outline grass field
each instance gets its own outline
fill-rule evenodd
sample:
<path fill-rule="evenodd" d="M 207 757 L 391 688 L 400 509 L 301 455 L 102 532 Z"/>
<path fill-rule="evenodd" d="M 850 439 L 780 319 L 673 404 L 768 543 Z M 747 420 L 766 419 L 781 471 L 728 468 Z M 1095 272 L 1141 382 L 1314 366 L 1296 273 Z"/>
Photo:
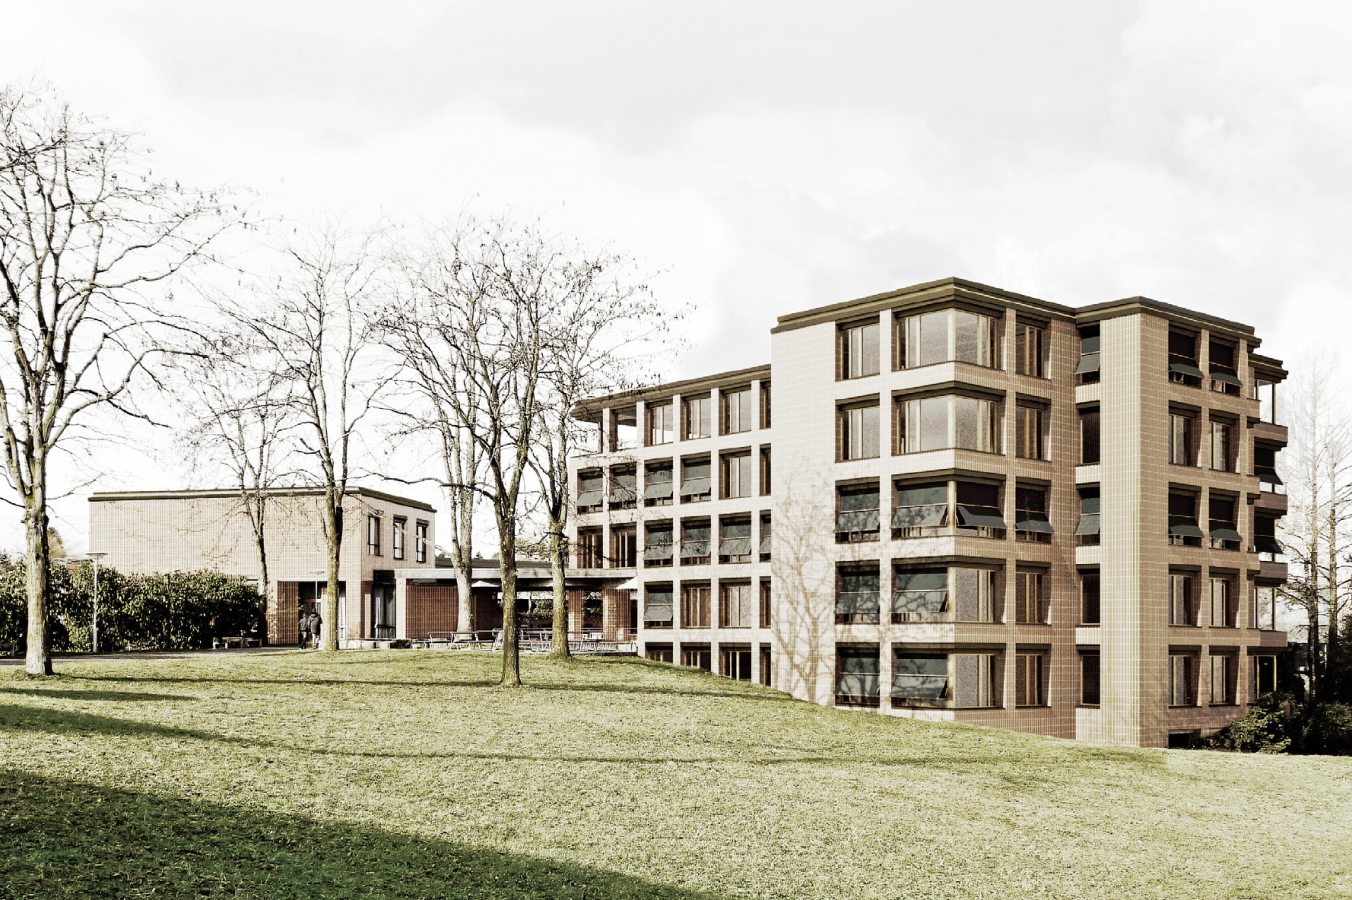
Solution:
<path fill-rule="evenodd" d="M 340 654 L 243 655 L 63 664 L 61 677 L 34 685 L 0 669 L 0 897 L 524 897 L 557 898 L 888 897 L 1321 898 L 1352 896 L 1352 760 L 1107 749 L 961 726 L 933 725 L 812 707 L 769 690 L 632 659 L 522 660 L 528 688 L 509 692 L 491 686 L 501 659 L 481 654 L 399 651 Z"/>

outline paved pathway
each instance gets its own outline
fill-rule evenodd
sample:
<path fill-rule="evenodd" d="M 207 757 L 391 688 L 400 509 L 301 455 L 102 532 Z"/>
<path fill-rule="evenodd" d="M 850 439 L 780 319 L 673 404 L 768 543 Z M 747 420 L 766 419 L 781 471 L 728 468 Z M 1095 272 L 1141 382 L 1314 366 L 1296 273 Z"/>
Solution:
<path fill-rule="evenodd" d="M 270 647 L 235 648 L 218 650 L 168 651 L 141 651 L 114 653 L 86 654 L 76 654 L 62 653 L 53 655 L 53 662 L 57 664 L 73 661 L 80 662 L 98 662 L 114 660 L 141 659 L 180 659 L 189 657 L 249 654 L 274 654 L 298 649 L 294 646 Z M 26 660 L 22 657 L 0 658 L 0 666 L 22 666 Z"/>

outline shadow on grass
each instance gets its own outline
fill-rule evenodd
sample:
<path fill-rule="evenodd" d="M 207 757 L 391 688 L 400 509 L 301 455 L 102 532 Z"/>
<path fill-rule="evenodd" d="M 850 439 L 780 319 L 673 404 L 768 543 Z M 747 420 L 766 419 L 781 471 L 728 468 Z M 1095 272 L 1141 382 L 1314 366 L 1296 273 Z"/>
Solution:
<path fill-rule="evenodd" d="M 164 694 L 141 692 L 127 692 L 96 690 L 79 690 L 28 688 L 16 688 L 0 687 L 0 698 L 10 693 L 33 697 L 45 697 L 86 701 L 137 702 L 197 700 L 193 695 Z"/>
<path fill-rule="evenodd" d="M 95 786 L 67 780 L 38 778 L 9 769 L 0 772 L 0 898 L 168 896 L 288 898 L 392 897 L 549 898 L 715 900 L 715 895 L 650 882 L 609 871 L 452 842 L 403 836 L 363 826 L 320 822 L 202 802 L 193 802 Z"/>

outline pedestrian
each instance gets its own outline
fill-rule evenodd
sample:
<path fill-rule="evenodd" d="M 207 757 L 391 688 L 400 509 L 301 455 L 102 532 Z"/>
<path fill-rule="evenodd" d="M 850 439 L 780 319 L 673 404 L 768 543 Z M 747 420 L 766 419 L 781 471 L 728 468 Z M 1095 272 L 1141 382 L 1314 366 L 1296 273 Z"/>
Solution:
<path fill-rule="evenodd" d="M 302 648 L 308 647 L 310 643 L 309 620 L 309 616 L 302 606 L 298 611 L 298 646 Z"/>
<path fill-rule="evenodd" d="M 320 649 L 322 625 L 323 621 L 317 610 L 310 616 L 310 627 L 313 643 L 313 649 L 317 650 Z"/>

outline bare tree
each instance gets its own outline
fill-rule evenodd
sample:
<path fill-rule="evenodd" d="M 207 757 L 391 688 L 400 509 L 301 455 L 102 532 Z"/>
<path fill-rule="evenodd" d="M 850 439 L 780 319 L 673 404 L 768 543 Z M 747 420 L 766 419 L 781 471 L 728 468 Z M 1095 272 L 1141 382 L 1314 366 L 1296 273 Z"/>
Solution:
<path fill-rule="evenodd" d="M 235 329 L 211 335 L 212 345 L 184 359 L 180 365 L 179 398 L 188 426 L 180 432 L 179 440 L 195 467 L 214 478 L 224 476 L 236 494 L 239 508 L 249 524 L 256 557 L 261 599 L 258 620 L 259 633 L 275 644 L 279 635 L 267 634 L 267 612 L 272 601 L 266 526 L 276 487 L 295 479 L 287 469 L 294 427 L 289 384 L 260 357 L 260 348 L 250 335 Z"/>
<path fill-rule="evenodd" d="M 552 653 L 568 656 L 566 579 L 569 545 L 566 532 L 572 502 L 567 463 L 587 429 L 572 415 L 576 403 L 588 396 L 633 388 L 645 379 L 644 366 L 680 315 L 664 311 L 645 282 L 633 279 L 634 261 L 610 252 L 591 252 L 572 244 L 559 241 L 552 257 L 554 292 L 543 319 L 540 339 L 545 350 L 536 437 L 532 444 L 532 466 L 539 480 L 547 528 L 547 551 L 551 564 L 553 595 Z"/>
<path fill-rule="evenodd" d="M 183 324 L 168 314 L 169 285 L 189 264 L 206 259 L 208 246 L 228 222 L 219 196 L 191 191 L 153 172 L 143 149 L 133 137 L 76 113 L 50 91 L 0 90 L 0 274 L 5 292 L 0 300 L 0 438 L 4 442 L 5 472 L 23 510 L 26 534 L 28 628 L 26 671 L 33 678 L 52 673 L 48 642 L 49 546 L 48 494 L 53 456 L 96 408 L 138 416 L 132 388 L 169 344 L 164 331 Z"/>
<path fill-rule="evenodd" d="M 257 305 L 227 308 L 235 324 L 247 333 L 286 396 L 286 414 L 294 420 L 296 459 L 302 464 L 300 476 L 324 490 L 319 520 L 325 542 L 327 587 L 323 609 L 322 650 L 338 650 L 339 610 L 339 563 L 344 532 L 343 507 L 348 491 L 357 436 L 382 386 L 379 380 L 364 377 L 366 363 L 376 350 L 368 308 L 382 288 L 379 278 L 381 268 L 373 234 L 347 234 L 336 224 L 328 224 L 311 235 L 292 240 L 285 248 L 283 270 L 274 283 L 256 293 Z"/>

